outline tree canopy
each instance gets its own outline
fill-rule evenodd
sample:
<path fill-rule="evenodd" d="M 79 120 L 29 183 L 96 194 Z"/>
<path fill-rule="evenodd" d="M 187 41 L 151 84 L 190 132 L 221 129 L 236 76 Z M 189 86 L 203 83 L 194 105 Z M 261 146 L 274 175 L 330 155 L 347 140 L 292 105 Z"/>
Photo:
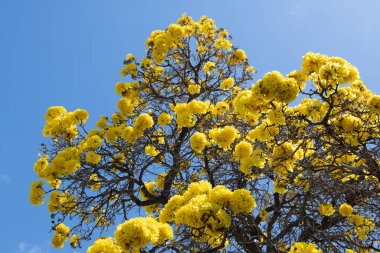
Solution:
<path fill-rule="evenodd" d="M 379 202 L 380 197 L 380 96 L 370 91 L 360 79 L 358 69 L 344 59 L 310 52 L 303 56 L 301 68 L 284 75 L 276 71 L 264 74 L 261 79 L 254 81 L 255 69 L 249 63 L 244 51 L 232 45 L 232 38 L 225 29 L 219 29 L 211 18 L 202 17 L 197 21 L 183 14 L 178 21 L 164 30 L 153 31 L 146 42 L 146 57 L 140 61 L 132 54 L 127 55 L 120 73 L 124 79 L 116 84 L 115 91 L 120 96 L 115 114 L 100 117 L 94 129 L 85 128 L 85 122 L 90 116 L 83 108 L 69 112 L 62 106 L 51 106 L 45 115 L 46 123 L 42 134 L 51 140 L 41 146 L 39 158 L 33 167 L 40 180 L 31 184 L 30 201 L 37 206 L 43 204 L 47 194 L 49 199 L 47 206 L 52 218 L 54 235 L 52 241 L 54 247 L 61 248 L 68 239 L 72 247 L 80 247 L 82 240 L 91 240 L 96 231 L 114 229 L 114 237 L 100 237 L 87 249 L 87 253 L 156 252 L 315 252 L 380 252 Z"/>

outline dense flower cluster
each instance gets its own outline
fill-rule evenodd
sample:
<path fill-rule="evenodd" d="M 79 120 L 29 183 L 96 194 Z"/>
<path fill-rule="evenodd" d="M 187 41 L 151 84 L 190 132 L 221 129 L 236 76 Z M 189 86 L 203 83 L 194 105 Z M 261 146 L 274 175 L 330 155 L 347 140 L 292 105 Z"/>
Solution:
<path fill-rule="evenodd" d="M 172 229 L 168 224 L 159 222 L 150 217 L 144 218 L 137 218 L 131 219 L 119 225 L 118 226 L 115 232 L 114 237 L 117 243 L 121 248 L 123 250 L 127 252 L 140 252 L 140 248 L 145 248 L 149 243 L 156 244 L 161 244 L 173 237 L 173 233 Z"/>
<path fill-rule="evenodd" d="M 225 150 L 227 150 L 231 148 L 231 144 L 235 141 L 235 139 L 240 137 L 239 131 L 235 128 L 232 126 L 225 126 L 227 127 L 219 128 L 214 128 L 210 130 L 209 135 L 210 139 L 214 142 L 221 148 Z"/>
<path fill-rule="evenodd" d="M 32 183 L 30 188 L 30 202 L 35 205 L 40 205 L 44 203 L 45 197 L 44 191 L 42 187 L 42 185 L 45 183 L 41 180 L 40 180 Z"/>
<path fill-rule="evenodd" d="M 67 112 L 65 108 L 61 106 L 54 106 L 50 107 L 45 115 L 46 123 L 43 131 L 43 135 L 53 138 L 58 137 L 63 137 L 67 139 L 74 139 L 78 134 L 77 124 L 84 124 L 87 120 L 89 116 L 87 112 L 82 109 L 78 109 L 73 112 Z"/>
<path fill-rule="evenodd" d="M 55 248 L 61 248 L 64 246 L 65 240 L 66 242 L 68 238 L 70 233 L 70 228 L 63 224 L 64 223 L 59 223 L 54 229 L 54 236 L 52 239 L 52 243 Z"/>
<path fill-rule="evenodd" d="M 99 252 L 106 253 L 121 253 L 122 251 L 120 247 L 116 244 L 112 238 L 98 238 L 94 243 L 94 244 L 87 249 L 86 253 L 101 253 Z"/>
<path fill-rule="evenodd" d="M 311 243 L 299 242 L 297 242 L 290 248 L 289 253 L 323 253 L 322 250 L 318 250 L 315 244 Z"/>
<path fill-rule="evenodd" d="M 256 205 L 254 198 L 247 189 L 240 189 L 232 191 L 221 185 L 212 188 L 211 184 L 206 181 L 190 184 L 187 190 L 181 195 L 177 195 L 173 196 L 161 211 L 159 217 L 160 221 L 164 222 L 175 221 L 176 224 L 183 224 L 191 228 L 196 240 L 202 241 L 206 241 L 215 246 L 219 246 L 221 242 L 220 239 L 223 231 L 231 226 L 231 222 L 232 216 L 241 213 L 250 213 Z"/>

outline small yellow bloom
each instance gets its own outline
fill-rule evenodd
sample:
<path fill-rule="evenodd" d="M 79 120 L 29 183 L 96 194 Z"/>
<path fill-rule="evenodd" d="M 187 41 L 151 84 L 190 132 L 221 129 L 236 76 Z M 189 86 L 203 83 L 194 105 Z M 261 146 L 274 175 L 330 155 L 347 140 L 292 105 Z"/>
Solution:
<path fill-rule="evenodd" d="M 331 203 L 322 203 L 321 205 L 320 203 L 319 210 L 320 214 L 324 215 L 325 216 L 329 216 L 333 215 L 335 211 Z"/>
<path fill-rule="evenodd" d="M 346 203 L 342 204 L 339 208 L 339 212 L 342 216 L 346 217 L 351 216 L 351 215 L 353 211 L 353 210 L 352 206 Z"/>

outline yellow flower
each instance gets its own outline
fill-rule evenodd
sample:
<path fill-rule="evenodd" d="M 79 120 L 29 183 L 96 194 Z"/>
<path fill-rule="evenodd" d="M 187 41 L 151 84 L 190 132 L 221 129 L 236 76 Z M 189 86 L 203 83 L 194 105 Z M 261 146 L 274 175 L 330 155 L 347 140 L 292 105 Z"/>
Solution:
<path fill-rule="evenodd" d="M 49 108 L 45 116 L 46 121 L 50 121 L 62 115 L 66 114 L 66 109 L 62 106 L 53 106 Z"/>
<path fill-rule="evenodd" d="M 42 187 L 44 183 L 42 180 L 40 180 L 32 183 L 30 187 L 30 198 L 29 196 L 30 202 L 34 205 L 40 205 L 44 203 L 45 197 L 44 191 Z"/>
<path fill-rule="evenodd" d="M 78 243 L 80 239 L 80 236 L 74 234 L 74 235 L 71 236 L 70 241 L 70 245 L 72 248 L 76 248 L 78 247 Z"/>
<path fill-rule="evenodd" d="M 232 211 L 236 214 L 243 212 L 250 213 L 256 205 L 255 199 L 247 189 L 238 189 L 233 192 L 230 200 L 229 205 Z"/>
<path fill-rule="evenodd" d="M 150 145 L 147 145 L 145 148 L 145 153 L 148 155 L 153 156 L 157 156 L 159 154 L 159 150 L 158 152 L 155 147 Z"/>
<path fill-rule="evenodd" d="M 285 124 L 285 118 L 282 112 L 277 110 L 271 110 L 268 114 L 268 119 L 271 123 L 276 124 Z"/>
<path fill-rule="evenodd" d="M 46 175 L 46 170 L 49 164 L 48 161 L 48 157 L 49 156 L 45 155 L 44 156 L 38 159 L 34 165 L 34 170 L 38 175 L 39 177 L 44 178 L 48 175 Z"/>
<path fill-rule="evenodd" d="M 249 142 L 245 141 L 240 141 L 235 147 L 234 155 L 240 160 L 249 157 L 252 153 L 253 149 L 251 144 Z"/>
<path fill-rule="evenodd" d="M 341 205 L 340 205 L 339 209 L 339 213 L 343 216 L 346 217 L 351 216 L 352 212 L 353 212 L 353 210 L 352 206 L 346 203 L 345 203 Z"/>
<path fill-rule="evenodd" d="M 98 135 L 95 135 L 91 136 L 87 136 L 87 147 L 90 148 L 98 148 L 102 146 L 102 140 Z"/>
<path fill-rule="evenodd" d="M 167 125 L 168 124 L 172 121 L 172 116 L 168 113 L 164 112 L 160 114 L 158 118 L 158 123 L 163 126 Z"/>
<path fill-rule="evenodd" d="M 98 238 L 94 243 L 94 244 L 87 249 L 86 253 L 100 253 L 98 252 L 107 253 L 122 253 L 122 249 L 116 244 L 112 238 L 108 237 L 109 238 Z"/>
<path fill-rule="evenodd" d="M 324 215 L 325 216 L 329 216 L 333 215 L 335 211 L 333 205 L 332 207 L 331 203 L 323 203 L 319 205 L 319 210 L 320 214 Z"/>
<path fill-rule="evenodd" d="M 209 75 L 211 71 L 215 70 L 215 63 L 210 61 L 206 62 L 203 68 L 203 70 L 205 73 Z"/>
<path fill-rule="evenodd" d="M 234 85 L 234 79 L 230 77 L 226 79 L 221 82 L 220 86 L 222 90 L 227 90 L 231 89 Z"/>
<path fill-rule="evenodd" d="M 86 162 L 94 164 L 98 164 L 101 160 L 101 156 L 96 153 L 93 151 L 89 151 L 86 155 Z"/>
<path fill-rule="evenodd" d="M 153 118 L 148 114 L 141 114 L 135 118 L 134 122 L 134 126 L 137 130 L 138 129 L 144 130 L 149 128 L 153 126 L 154 124 Z"/>
<path fill-rule="evenodd" d="M 100 119 L 96 122 L 96 126 L 101 129 L 105 128 L 107 125 L 108 121 L 106 117 L 102 115 L 101 115 Z"/>
<path fill-rule="evenodd" d="M 217 116 L 223 115 L 224 114 L 229 111 L 230 108 L 227 102 L 223 101 L 218 102 L 215 106 L 214 106 L 210 108 L 212 111 L 212 115 Z"/>
<path fill-rule="evenodd" d="M 118 101 L 117 105 L 119 110 L 120 110 L 120 114 L 124 116 L 124 117 L 128 116 L 132 114 L 134 109 L 134 105 L 132 101 L 129 98 L 123 97 Z"/>
<path fill-rule="evenodd" d="M 148 58 L 143 58 L 141 61 L 141 66 L 143 69 L 147 69 L 147 68 L 151 67 L 152 63 L 152 60 Z"/>
<path fill-rule="evenodd" d="M 159 222 L 151 217 L 144 218 L 140 217 L 136 218 L 133 218 L 123 223 L 118 225 L 114 235 L 115 240 L 122 250 L 129 252 L 132 250 L 132 252 L 139 252 L 141 249 L 146 247 L 150 243 L 154 244 L 163 243 L 167 240 L 172 239 L 173 235 L 172 228 L 168 224 Z"/>
<path fill-rule="evenodd" d="M 52 243 L 54 247 L 58 249 L 63 247 L 64 243 L 68 238 L 70 234 L 70 228 L 63 224 L 64 223 L 59 223 L 54 229 L 55 234 L 52 240 Z"/>
<path fill-rule="evenodd" d="M 230 57 L 230 63 L 234 65 L 238 64 L 247 60 L 247 58 L 244 50 L 240 49 L 237 49 Z"/>
<path fill-rule="evenodd" d="M 240 136 L 239 131 L 232 126 L 227 126 L 223 128 L 217 128 L 211 129 L 209 133 L 209 137 L 218 144 L 218 146 L 226 150 L 230 149 L 231 144 Z"/>
<path fill-rule="evenodd" d="M 367 107 L 370 111 L 380 115 L 380 95 L 374 95 L 369 98 Z"/>
<path fill-rule="evenodd" d="M 196 132 L 190 137 L 190 145 L 193 150 L 198 153 L 202 152 L 204 148 L 208 145 L 209 145 L 209 143 L 205 134 L 204 133 Z"/>
<path fill-rule="evenodd" d="M 164 187 L 165 178 L 167 175 L 167 173 L 162 173 L 158 175 L 157 176 L 157 188 L 159 189 L 163 189 Z"/>
<path fill-rule="evenodd" d="M 254 74 L 255 72 L 255 70 L 253 66 L 248 66 L 246 69 L 246 71 L 251 73 Z"/>
<path fill-rule="evenodd" d="M 287 192 L 286 185 L 287 185 L 286 181 L 274 181 L 273 183 L 274 187 L 274 191 L 277 193 L 282 194 L 286 192 Z"/>
<path fill-rule="evenodd" d="M 130 63 L 126 65 L 125 65 L 120 72 L 120 74 L 123 78 L 124 77 L 128 74 L 134 77 L 135 76 L 138 74 L 137 65 L 134 63 Z"/>
<path fill-rule="evenodd" d="M 97 174 L 94 173 L 93 175 L 92 173 L 89 179 L 90 187 L 91 190 L 96 191 L 100 189 L 101 187 L 101 183 L 98 178 Z"/>
<path fill-rule="evenodd" d="M 74 115 L 77 123 L 82 124 L 84 124 L 87 120 L 89 117 L 89 115 L 87 111 L 83 109 L 78 109 L 74 111 Z"/>
<path fill-rule="evenodd" d="M 315 244 L 311 243 L 299 242 L 295 242 L 290 249 L 288 253 L 323 253 L 322 250 L 319 250 L 317 249 Z"/>
<path fill-rule="evenodd" d="M 191 83 L 188 87 L 188 90 L 190 94 L 195 94 L 200 93 L 201 87 L 200 85 L 192 84 Z"/>

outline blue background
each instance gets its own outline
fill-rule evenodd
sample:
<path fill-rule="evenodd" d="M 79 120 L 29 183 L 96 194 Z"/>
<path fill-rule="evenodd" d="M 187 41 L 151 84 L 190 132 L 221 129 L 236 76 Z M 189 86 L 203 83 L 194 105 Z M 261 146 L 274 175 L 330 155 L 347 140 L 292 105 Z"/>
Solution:
<path fill-rule="evenodd" d="M 109 115 L 116 110 L 117 96 L 114 91 L 114 84 L 120 80 L 119 71 L 126 53 L 131 52 L 138 56 L 143 56 L 145 48 L 144 43 L 152 30 L 161 29 L 176 21 L 184 12 L 196 19 L 203 15 L 213 18 L 218 26 L 226 28 L 234 38 L 233 43 L 246 51 L 251 63 L 258 72 L 256 79 L 267 71 L 278 70 L 284 74 L 300 67 L 302 57 L 306 52 L 311 51 L 343 57 L 358 67 L 363 80 L 371 90 L 380 93 L 380 28 L 379 1 L 321 0 L 317 1 L 297 0 L 198 0 L 154 1 L 140 0 L 136 1 L 118 0 L 0 0 L 0 7 L 0 176 L 0 238 L 1 252 L 12 253 L 74 252 L 67 243 L 64 249 L 57 251 L 50 246 L 50 219 L 46 206 L 34 207 L 28 201 L 30 183 L 37 178 L 33 170 L 39 145 L 44 140 L 41 134 L 44 122 L 43 116 L 48 106 L 63 105 L 69 110 L 84 108 L 90 112 L 90 126 L 103 114 Z M 75 251 L 85 253 L 85 248 Z"/>

